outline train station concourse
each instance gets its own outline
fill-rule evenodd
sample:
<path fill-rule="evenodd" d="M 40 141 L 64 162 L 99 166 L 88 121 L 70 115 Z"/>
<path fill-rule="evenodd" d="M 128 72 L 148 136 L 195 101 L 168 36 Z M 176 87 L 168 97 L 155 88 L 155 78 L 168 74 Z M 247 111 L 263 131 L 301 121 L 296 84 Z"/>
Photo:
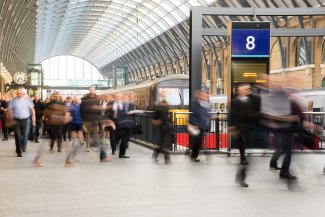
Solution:
<path fill-rule="evenodd" d="M 168 216 L 174 217 L 208 216 L 319 217 L 324 216 L 325 164 L 325 0 L 320 0 L 0 0 L 0 217 L 81 217 Z"/>

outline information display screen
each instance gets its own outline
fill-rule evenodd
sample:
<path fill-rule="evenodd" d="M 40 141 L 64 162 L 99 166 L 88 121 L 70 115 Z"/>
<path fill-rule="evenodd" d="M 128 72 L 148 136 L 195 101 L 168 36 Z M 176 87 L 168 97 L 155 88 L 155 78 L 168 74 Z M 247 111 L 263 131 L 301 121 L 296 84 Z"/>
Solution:
<path fill-rule="evenodd" d="M 266 61 L 256 60 L 232 60 L 232 69 L 233 77 L 232 75 L 233 81 L 233 83 L 255 83 L 257 84 L 266 83 L 267 81 L 264 74 L 268 74 L 268 64 Z"/>

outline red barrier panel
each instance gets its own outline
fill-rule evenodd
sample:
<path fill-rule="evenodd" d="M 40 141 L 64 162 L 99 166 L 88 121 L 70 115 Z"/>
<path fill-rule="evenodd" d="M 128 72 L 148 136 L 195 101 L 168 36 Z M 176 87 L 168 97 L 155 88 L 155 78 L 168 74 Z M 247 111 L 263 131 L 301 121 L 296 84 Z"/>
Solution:
<path fill-rule="evenodd" d="M 202 145 L 202 148 L 209 149 L 215 149 L 217 148 L 216 135 L 214 134 L 206 134 L 205 139 L 205 140 Z M 177 133 L 176 136 L 176 144 L 184 147 L 189 147 L 189 134 L 187 133 Z M 219 134 L 219 148 L 222 149 L 227 149 L 228 147 L 228 136 L 226 133 L 223 133 Z"/>

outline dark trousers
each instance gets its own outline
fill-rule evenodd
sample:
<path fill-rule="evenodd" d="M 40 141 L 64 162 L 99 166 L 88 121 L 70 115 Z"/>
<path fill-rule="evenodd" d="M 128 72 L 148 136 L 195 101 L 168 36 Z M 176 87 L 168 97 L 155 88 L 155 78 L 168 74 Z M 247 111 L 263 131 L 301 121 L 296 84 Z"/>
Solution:
<path fill-rule="evenodd" d="M 276 150 L 271 159 L 270 164 L 271 165 L 277 165 L 277 160 L 279 159 L 281 155 L 284 155 L 284 159 L 282 164 L 281 171 L 286 172 L 288 173 L 291 162 L 292 139 L 292 130 L 290 129 L 285 129 L 283 130 L 278 130 L 273 132 L 274 134 L 274 138 L 273 143 L 276 147 Z"/>
<path fill-rule="evenodd" d="M 116 149 L 116 129 L 115 131 L 112 127 L 108 127 L 108 129 L 110 137 L 110 143 L 112 151 L 112 153 L 115 153 Z"/>
<path fill-rule="evenodd" d="M 251 139 L 249 138 L 250 134 L 250 130 L 246 127 L 249 127 L 247 126 L 243 127 L 240 127 L 239 130 L 239 135 L 236 141 L 239 149 L 240 155 L 240 159 L 241 161 L 245 161 L 246 159 L 245 152 L 247 144 Z"/>
<path fill-rule="evenodd" d="M 60 152 L 62 145 L 62 126 L 60 125 L 49 125 L 50 137 L 51 141 L 50 142 L 51 151 L 53 149 L 55 142 L 56 140 L 57 142 L 58 149 Z"/>
<path fill-rule="evenodd" d="M 29 130 L 30 118 L 24 119 L 16 119 L 15 117 L 16 124 L 14 127 L 15 136 L 15 140 L 16 150 L 17 155 L 21 155 L 22 151 L 22 149 L 25 149 L 27 145 L 28 137 Z"/>
<path fill-rule="evenodd" d="M 191 142 L 191 147 L 192 151 L 191 154 L 191 158 L 197 158 L 199 156 L 199 152 L 201 148 L 201 143 L 203 138 L 204 130 L 199 128 L 200 132 L 197 136 L 192 136 L 191 134 L 190 138 Z"/>
<path fill-rule="evenodd" d="M 42 126 L 42 121 L 41 119 L 37 119 L 36 122 L 34 136 L 35 141 L 38 141 L 39 139 L 40 134 L 40 130 Z"/>
<path fill-rule="evenodd" d="M 169 160 L 170 159 L 169 154 L 168 152 L 163 150 L 164 148 L 170 150 L 172 145 L 172 134 L 171 129 L 168 125 L 164 124 L 163 124 L 159 127 L 160 135 L 160 139 L 158 145 L 158 146 L 155 150 L 153 154 L 153 158 L 156 159 L 161 151 L 162 152 L 164 153 L 165 160 Z"/>
<path fill-rule="evenodd" d="M 70 124 L 65 124 L 67 125 L 63 125 L 62 128 L 62 132 L 63 140 L 66 141 L 67 135 L 68 132 L 68 140 L 69 139 L 71 138 L 71 135 L 69 135 L 69 131 L 68 131 L 69 125 Z"/>
<path fill-rule="evenodd" d="M 121 140 L 120 146 L 119 149 L 119 155 L 120 157 L 126 154 L 126 150 L 128 146 L 129 139 L 131 134 L 131 129 L 125 128 L 124 129 L 120 129 L 118 130 L 118 134 Z"/>
<path fill-rule="evenodd" d="M 4 139 L 8 139 L 8 132 L 10 130 L 6 127 L 5 118 L 3 118 L 1 119 L 2 123 L 2 131 L 4 135 Z"/>

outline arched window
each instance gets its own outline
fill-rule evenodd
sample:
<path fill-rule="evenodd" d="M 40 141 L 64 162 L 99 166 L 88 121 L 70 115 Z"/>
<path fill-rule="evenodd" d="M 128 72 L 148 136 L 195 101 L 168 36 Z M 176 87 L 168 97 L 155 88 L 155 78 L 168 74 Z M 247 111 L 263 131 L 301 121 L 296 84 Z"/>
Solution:
<path fill-rule="evenodd" d="M 302 37 L 298 39 L 298 41 L 296 51 L 296 64 L 294 65 L 298 66 L 301 66 L 306 64 L 306 52 L 304 44 L 304 40 Z"/>
<path fill-rule="evenodd" d="M 325 36 L 323 39 L 322 53 L 322 64 L 325 64 Z"/>
<path fill-rule="evenodd" d="M 323 78 L 321 86 L 324 87 L 325 87 L 325 78 Z"/>
<path fill-rule="evenodd" d="M 44 85 L 49 86 L 71 86 L 69 87 L 77 86 L 75 87 L 95 85 L 102 86 L 107 86 L 107 80 L 105 80 L 99 72 L 97 68 L 89 62 L 85 60 L 78 57 L 72 56 L 56 56 L 46 60 L 42 62 L 43 75 Z"/>

